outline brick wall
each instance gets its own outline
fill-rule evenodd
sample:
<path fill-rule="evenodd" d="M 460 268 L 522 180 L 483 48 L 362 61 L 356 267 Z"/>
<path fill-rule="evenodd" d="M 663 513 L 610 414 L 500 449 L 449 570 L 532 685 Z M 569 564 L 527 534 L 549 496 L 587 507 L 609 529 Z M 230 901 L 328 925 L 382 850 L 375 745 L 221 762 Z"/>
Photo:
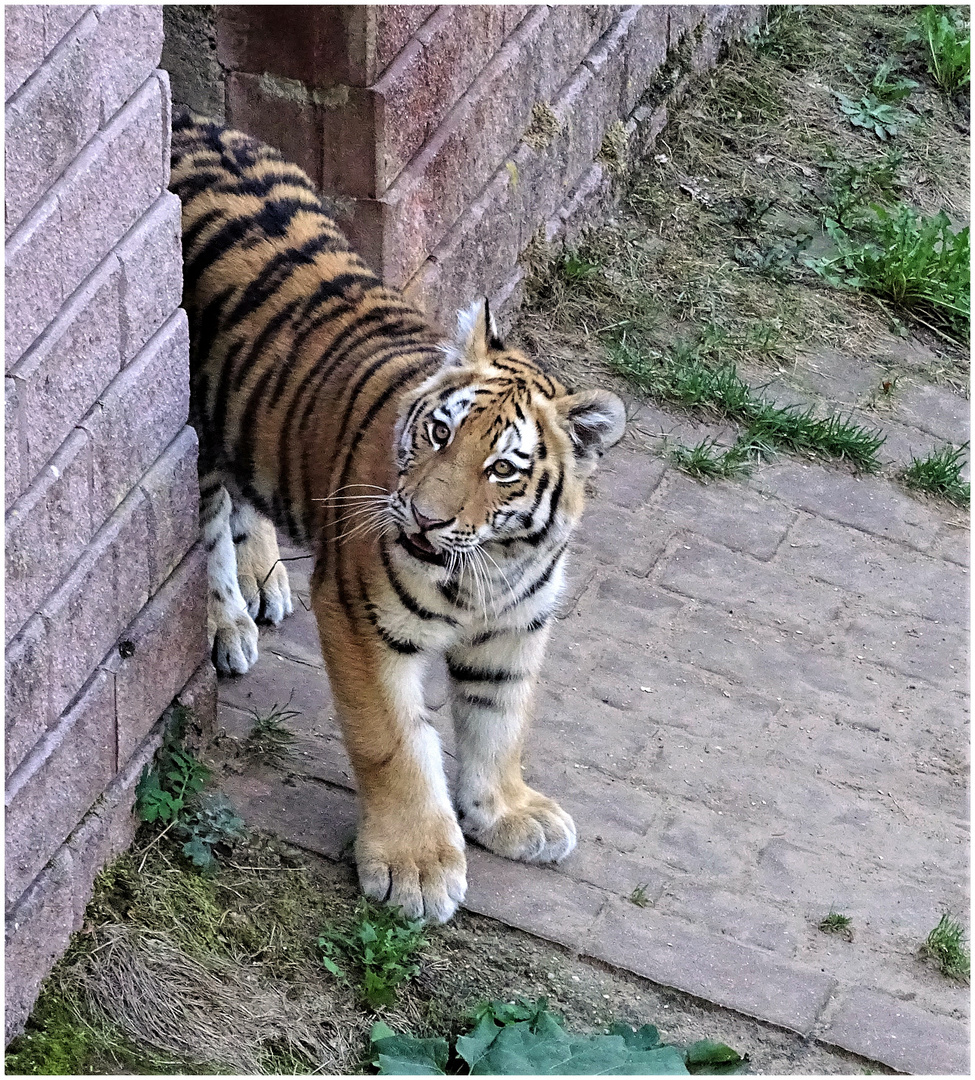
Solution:
<path fill-rule="evenodd" d="M 225 116 L 228 122 L 270 142 L 302 165 L 326 191 L 347 198 L 353 211 L 345 227 L 371 265 L 442 321 L 484 291 L 502 314 L 520 300 L 519 256 L 539 229 L 550 238 L 591 218 L 606 201 L 611 179 L 597 157 L 608 129 L 616 122 L 626 122 L 628 138 L 643 150 L 665 123 L 667 112 L 690 72 L 713 64 L 721 42 L 763 17 L 764 8 L 721 5 L 442 5 L 304 6 L 221 5 L 210 8 L 174 9 L 169 26 L 178 101 Z M 176 13 L 194 29 L 181 48 Z"/>
<path fill-rule="evenodd" d="M 204 710 L 213 707 L 205 638 L 203 555 L 197 542 L 196 438 L 186 423 L 188 411 L 188 346 L 186 317 L 182 310 L 178 199 L 168 193 L 170 115 L 168 78 L 158 67 L 162 42 L 162 10 L 156 6 L 9 6 L 6 11 L 6 399 L 5 475 L 6 523 L 6 1039 L 21 1028 L 44 976 L 77 928 L 98 868 L 131 841 L 133 786 L 158 745 L 161 713 L 181 690 Z"/>

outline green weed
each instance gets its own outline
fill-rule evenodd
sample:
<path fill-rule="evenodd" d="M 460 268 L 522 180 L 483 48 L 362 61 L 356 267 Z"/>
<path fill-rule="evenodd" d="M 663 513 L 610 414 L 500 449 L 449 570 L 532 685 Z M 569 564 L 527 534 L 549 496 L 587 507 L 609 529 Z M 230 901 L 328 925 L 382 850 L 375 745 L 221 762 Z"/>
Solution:
<path fill-rule="evenodd" d="M 244 824 L 225 795 L 203 792 L 211 771 L 190 751 L 179 745 L 190 713 L 181 706 L 175 706 L 162 744 L 152 764 L 144 769 L 136 788 L 136 817 L 145 824 L 164 826 L 153 842 L 170 832 L 184 840 L 182 851 L 195 865 L 205 870 L 212 870 L 215 864 L 214 849 L 218 844 L 231 842 L 242 835 Z"/>
<path fill-rule="evenodd" d="M 863 290 L 910 312 L 922 322 L 928 321 L 959 341 L 967 341 L 970 324 L 970 250 L 969 227 L 954 231 L 946 214 L 942 212 L 931 218 L 922 217 L 910 206 L 902 204 L 893 211 L 877 204 L 872 207 L 874 218 L 869 224 L 870 239 L 864 243 L 855 243 L 837 221 L 826 221 L 826 229 L 837 244 L 840 254 L 832 259 L 811 260 L 808 265 L 833 285 Z"/>
<path fill-rule="evenodd" d="M 825 218 L 834 220 L 846 229 L 856 229 L 870 221 L 869 203 L 891 201 L 900 187 L 899 172 L 905 155 L 899 150 L 888 148 L 879 160 L 857 164 L 838 161 L 831 155 L 819 163 L 829 176 L 829 191 L 823 203 Z"/>
<path fill-rule="evenodd" d="M 921 948 L 921 955 L 935 962 L 944 976 L 954 980 L 968 982 L 970 975 L 970 954 L 964 943 L 964 930 L 960 923 L 945 912 L 937 925 L 929 934 Z"/>
<path fill-rule="evenodd" d="M 898 106 L 917 86 L 917 82 L 904 78 L 891 78 L 895 61 L 889 60 L 882 64 L 860 98 L 856 100 L 840 92 L 834 92 L 841 109 L 852 125 L 870 131 L 883 141 L 897 134 L 910 119 Z"/>
<path fill-rule="evenodd" d="M 635 905 L 642 908 L 647 906 L 651 903 L 647 894 L 648 884 L 644 883 L 636 886 L 633 890 L 629 897 L 629 901 Z"/>
<path fill-rule="evenodd" d="M 953 95 L 970 82 L 970 33 L 968 25 L 960 14 L 938 5 L 924 7 L 918 14 L 920 34 L 927 46 L 927 60 L 929 72 L 938 86 L 947 94 Z"/>
<path fill-rule="evenodd" d="M 811 409 L 803 410 L 796 406 L 778 407 L 760 396 L 741 378 L 734 363 L 721 360 L 722 337 L 708 334 L 697 344 L 680 342 L 668 356 L 637 349 L 623 338 L 609 346 L 609 365 L 648 395 L 689 407 L 705 408 L 746 427 L 725 467 L 780 449 L 844 460 L 866 472 L 880 467 L 877 453 L 885 438 L 879 431 L 868 429 L 838 415 L 816 418 Z M 713 456 L 714 446 L 701 445 L 694 456 L 699 464 Z"/>
<path fill-rule="evenodd" d="M 967 442 L 956 448 L 947 444 L 940 450 L 920 459 L 912 458 L 911 464 L 902 472 L 902 478 L 908 487 L 942 497 L 959 506 L 968 506 L 970 502 L 970 484 L 962 479 L 961 474 L 966 462 L 962 456 L 969 446 Z"/>
<path fill-rule="evenodd" d="M 288 721 L 300 715 L 300 711 L 289 709 L 290 700 L 285 706 L 280 706 L 276 703 L 264 714 L 252 713 L 255 719 L 253 726 L 244 743 L 244 753 L 251 757 L 271 765 L 280 765 L 293 755 L 295 735 L 286 725 Z"/>
<path fill-rule="evenodd" d="M 851 925 L 852 921 L 850 917 L 837 912 L 831 909 L 818 925 L 818 929 L 822 932 L 832 934 L 841 934 L 847 937 L 851 937 Z"/>
<path fill-rule="evenodd" d="M 625 1024 L 614 1023 L 606 1034 L 578 1035 L 567 1032 L 542 997 L 536 1003 L 519 1000 L 512 1002 L 492 1001 L 475 1010 L 473 1030 L 456 1038 L 453 1048 L 444 1037 L 423 1039 L 397 1034 L 385 1023 L 374 1024 L 370 1037 L 373 1064 L 381 1075 L 423 1074 L 428 1075 L 511 1075 L 630 1074 L 649 1075 L 730 1074 L 741 1072 L 747 1060 L 726 1045 L 704 1039 L 684 1048 L 661 1043 L 657 1028 L 648 1024 L 636 1030 Z"/>
<path fill-rule="evenodd" d="M 348 981 L 347 965 L 351 964 L 361 974 L 361 988 L 366 1004 L 373 1009 L 392 1005 L 396 999 L 396 987 L 420 972 L 414 956 L 427 942 L 421 921 L 409 921 L 402 919 L 397 910 L 372 904 L 362 899 L 356 910 L 356 922 L 350 929 L 328 927 L 317 940 L 322 952 L 322 964 L 336 977 Z"/>

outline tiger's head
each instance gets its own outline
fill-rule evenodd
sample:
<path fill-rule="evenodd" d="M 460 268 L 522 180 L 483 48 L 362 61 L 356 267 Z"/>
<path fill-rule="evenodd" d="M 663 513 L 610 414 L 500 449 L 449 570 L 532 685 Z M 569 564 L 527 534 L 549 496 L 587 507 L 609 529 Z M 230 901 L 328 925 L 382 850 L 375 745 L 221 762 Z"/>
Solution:
<path fill-rule="evenodd" d="M 485 299 L 459 314 L 457 337 L 443 346 L 445 365 L 404 402 L 393 437 L 397 484 L 388 502 L 402 544 L 413 557 L 443 567 L 476 548 L 497 544 L 509 549 L 519 543 L 547 548 L 566 538 L 582 514 L 584 482 L 605 450 L 621 438 L 626 420 L 621 399 L 603 389 L 571 393 L 517 351 L 504 346 Z"/>

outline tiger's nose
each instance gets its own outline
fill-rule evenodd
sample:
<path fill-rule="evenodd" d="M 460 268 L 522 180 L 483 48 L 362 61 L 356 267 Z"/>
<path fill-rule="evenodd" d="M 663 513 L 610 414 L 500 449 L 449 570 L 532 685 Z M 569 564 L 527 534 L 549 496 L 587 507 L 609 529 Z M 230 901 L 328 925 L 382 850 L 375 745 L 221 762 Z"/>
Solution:
<path fill-rule="evenodd" d="M 414 518 L 421 530 L 427 530 L 449 524 L 454 518 L 444 519 L 436 519 L 429 517 L 421 512 L 414 503 L 412 510 Z"/>

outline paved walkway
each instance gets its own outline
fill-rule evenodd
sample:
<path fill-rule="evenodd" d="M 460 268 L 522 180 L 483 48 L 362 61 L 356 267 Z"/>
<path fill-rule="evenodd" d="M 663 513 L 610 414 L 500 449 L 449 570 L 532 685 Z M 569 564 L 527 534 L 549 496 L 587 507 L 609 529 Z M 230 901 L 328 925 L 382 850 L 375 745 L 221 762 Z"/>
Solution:
<path fill-rule="evenodd" d="M 968 993 L 919 960 L 916 951 L 945 908 L 968 920 L 968 514 L 911 498 L 893 483 L 784 457 L 744 481 L 701 486 L 646 450 L 646 438 L 674 420 L 645 406 L 598 476 L 599 491 L 577 537 L 571 580 L 544 672 L 529 751 L 528 782 L 559 799 L 576 820 L 578 850 L 558 869 L 527 867 L 469 848 L 469 908 L 639 975 L 911 1073 L 969 1073 Z M 248 677 L 222 684 L 219 726 L 243 738 L 258 711 L 290 700 L 300 748 L 289 773 L 253 767 L 226 779 L 247 820 L 332 859 L 343 854 L 356 821 L 349 769 L 328 695 L 312 615 L 300 608 L 279 630 L 262 633 L 262 660 Z M 428 697 L 448 752 L 452 745 L 442 673 L 436 673 Z M 853 940 L 823 934 L 816 926 L 831 909 L 852 917 Z M 295 590 L 307 601 L 308 562 L 290 563 Z M 640 887 L 648 905 L 629 900 Z"/>

